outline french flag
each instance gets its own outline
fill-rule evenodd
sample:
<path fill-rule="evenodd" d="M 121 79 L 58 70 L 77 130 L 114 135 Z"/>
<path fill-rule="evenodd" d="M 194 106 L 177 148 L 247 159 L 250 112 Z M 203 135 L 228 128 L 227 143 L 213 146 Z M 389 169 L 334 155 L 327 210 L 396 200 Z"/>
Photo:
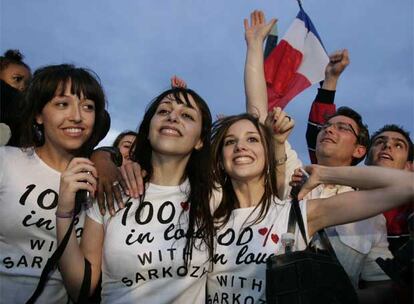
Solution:
<path fill-rule="evenodd" d="M 322 42 L 311 20 L 304 10 L 300 6 L 300 10 L 294 21 L 281 41 L 265 60 L 264 66 L 268 95 L 268 108 L 270 110 L 277 106 L 283 108 L 298 94 L 311 85 L 324 79 L 324 72 L 329 59 Z"/>

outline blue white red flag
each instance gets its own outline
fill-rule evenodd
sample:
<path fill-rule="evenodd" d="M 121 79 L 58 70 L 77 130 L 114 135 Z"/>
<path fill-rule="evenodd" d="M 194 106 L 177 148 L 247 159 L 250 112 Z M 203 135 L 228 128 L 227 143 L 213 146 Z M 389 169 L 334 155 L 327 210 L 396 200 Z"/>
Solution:
<path fill-rule="evenodd" d="M 281 41 L 265 60 L 264 66 L 267 85 L 268 97 L 268 106 L 269 110 L 276 106 L 283 108 L 298 94 L 311 85 L 324 79 L 324 72 L 329 59 L 322 42 L 312 22 L 309 17 L 301 7 L 300 11 Z"/>

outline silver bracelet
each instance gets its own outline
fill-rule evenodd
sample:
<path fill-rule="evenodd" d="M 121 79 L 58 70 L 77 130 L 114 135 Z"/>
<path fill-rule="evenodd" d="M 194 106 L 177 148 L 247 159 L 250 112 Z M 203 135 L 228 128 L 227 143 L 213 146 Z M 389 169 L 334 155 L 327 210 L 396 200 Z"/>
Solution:
<path fill-rule="evenodd" d="M 69 212 L 60 212 L 56 211 L 55 214 L 56 217 L 59 218 L 72 218 L 74 214 L 74 210 L 73 210 Z"/>
<path fill-rule="evenodd" d="M 285 164 L 287 160 L 287 155 L 286 153 L 284 157 L 280 159 L 276 159 L 275 161 L 275 165 L 278 166 Z"/>

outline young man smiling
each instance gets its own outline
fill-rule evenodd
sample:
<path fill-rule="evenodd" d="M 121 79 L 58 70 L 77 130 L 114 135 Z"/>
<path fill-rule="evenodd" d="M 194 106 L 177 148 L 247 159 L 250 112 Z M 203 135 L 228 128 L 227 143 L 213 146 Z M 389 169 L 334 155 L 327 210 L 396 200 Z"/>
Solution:
<path fill-rule="evenodd" d="M 321 89 L 320 88 L 311 109 L 306 137 L 312 162 L 327 166 L 342 166 L 357 165 L 365 156 L 368 150 L 369 142 L 369 136 L 368 129 L 363 124 L 361 116 L 350 108 L 342 107 L 335 111 L 336 107 L 334 101 L 336 87 L 340 76 L 350 62 L 347 49 L 336 52 L 330 56 L 330 61 L 325 70 L 325 79 Z M 360 277 L 367 281 L 388 281 L 389 277 L 383 272 L 375 262 L 377 257 L 388 258 L 392 257 L 388 247 L 384 215 L 379 215 L 362 221 L 333 227 L 327 229 L 329 237 L 341 263 L 350 277 L 353 284 L 357 288 Z M 355 190 L 351 188 L 338 185 L 322 185 L 310 194 L 308 198 L 320 198 Z M 326 120 L 327 115 L 331 117 Z"/>

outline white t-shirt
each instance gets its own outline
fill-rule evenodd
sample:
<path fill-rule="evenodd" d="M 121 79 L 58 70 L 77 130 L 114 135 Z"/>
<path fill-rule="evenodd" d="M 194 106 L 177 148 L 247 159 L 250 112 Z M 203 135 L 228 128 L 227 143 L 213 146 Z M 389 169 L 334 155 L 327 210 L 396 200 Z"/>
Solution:
<path fill-rule="evenodd" d="M 193 249 L 189 266 L 185 266 L 183 257 L 186 240 L 184 236 L 188 226 L 188 218 L 189 204 L 187 200 L 189 188 L 189 181 L 179 186 L 164 186 L 148 184 L 144 201 L 140 203 L 138 199 L 131 199 L 126 208 L 118 211 L 114 217 L 107 215 L 102 217 L 96 204 L 86 214 L 95 221 L 104 225 L 104 237 L 102 269 L 102 303 L 108 303 L 205 303 L 205 295 L 206 279 L 209 266 L 207 249 L 203 245 L 202 250 Z"/>
<path fill-rule="evenodd" d="M 284 253 L 284 249 L 281 244 L 281 235 L 287 231 L 289 215 L 291 205 L 289 201 L 281 201 L 274 197 L 274 202 L 263 220 L 253 226 L 248 223 L 255 219 L 260 209 L 253 210 L 255 207 L 235 209 L 226 225 L 218 231 L 216 239 L 216 246 L 213 269 L 208 275 L 207 286 L 207 303 L 265 303 L 266 261 L 269 256 Z M 298 227 L 296 225 L 294 250 L 302 250 L 307 247 Z M 300 206 L 305 227 L 307 230 L 306 201 L 301 201 Z M 308 234 L 306 230 L 306 238 Z"/>
<path fill-rule="evenodd" d="M 1 258 L 0 275 L 0 303 L 25 303 L 30 297 L 36 288 L 42 271 L 48 259 L 56 249 L 55 212 L 58 201 L 58 197 L 60 178 L 60 173 L 51 168 L 40 159 L 32 149 L 24 151 L 13 147 L 0 147 L 0 204 L 2 210 L 0 214 L 0 254 Z M 37 303 L 67 303 L 68 298 L 59 270 L 54 270 L 43 292 L 38 299 Z M 84 215 L 79 219 L 75 230 L 79 236 L 81 235 Z"/>

